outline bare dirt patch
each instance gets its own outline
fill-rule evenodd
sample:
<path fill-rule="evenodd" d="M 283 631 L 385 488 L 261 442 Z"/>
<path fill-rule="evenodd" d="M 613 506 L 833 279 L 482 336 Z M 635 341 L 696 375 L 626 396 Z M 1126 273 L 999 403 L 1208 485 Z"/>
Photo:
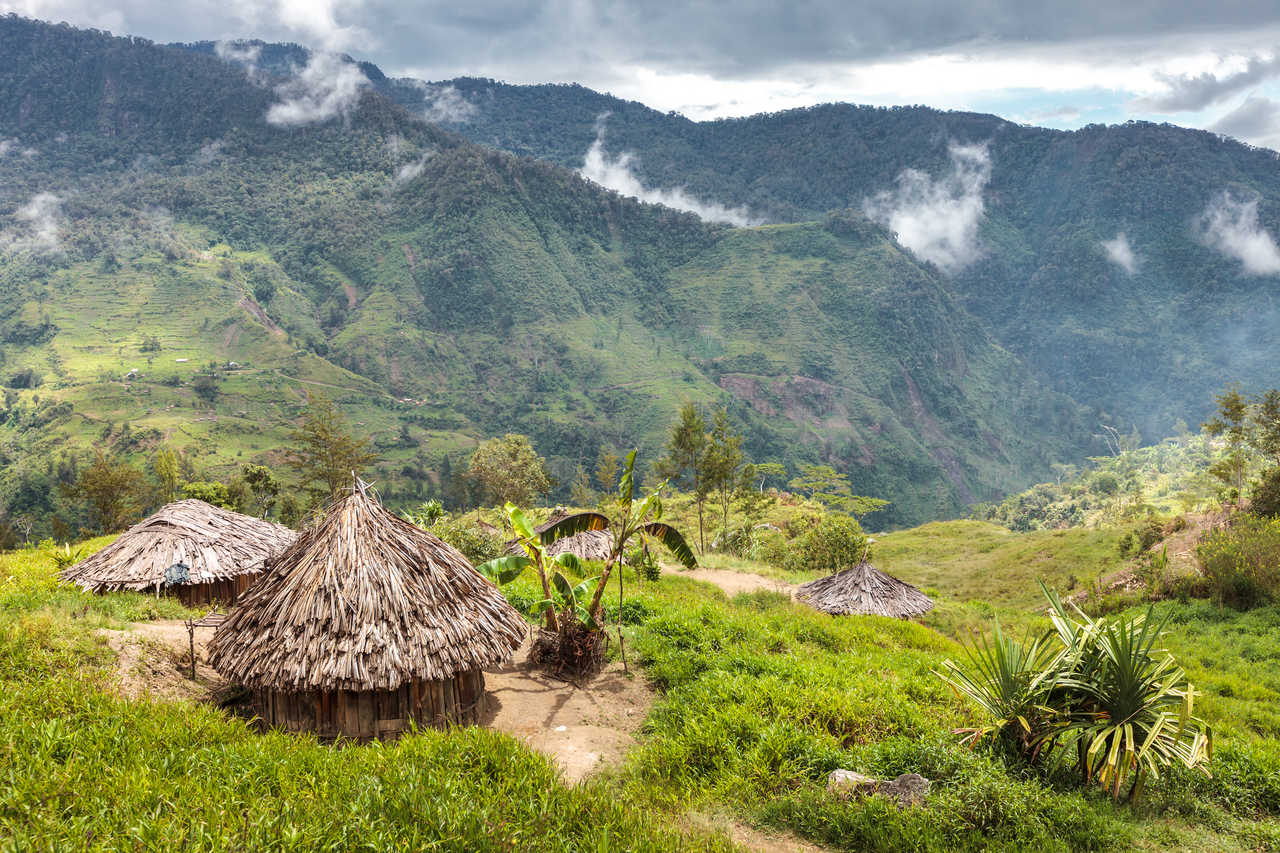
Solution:
<path fill-rule="evenodd" d="M 530 644 L 527 640 L 509 664 L 485 672 L 488 708 L 483 724 L 516 736 L 532 748 L 550 756 L 562 770 L 567 781 L 576 782 L 606 765 L 616 765 L 635 743 L 635 735 L 653 703 L 656 696 L 640 674 L 625 675 L 620 661 L 611 662 L 598 674 L 575 684 L 555 679 L 526 661 Z"/>
<path fill-rule="evenodd" d="M 692 812 L 687 815 L 688 824 L 697 830 L 720 832 L 729 837 L 733 843 L 743 848 L 761 853 L 824 853 L 825 848 L 807 842 L 788 832 L 776 830 L 762 830 L 740 822 L 726 815 Z"/>
<path fill-rule="evenodd" d="M 212 628 L 197 628 L 195 635 L 196 659 L 196 680 L 190 678 L 190 654 L 187 629 L 181 620 L 162 620 L 148 623 L 134 623 L 126 630 L 102 630 L 98 632 L 117 656 L 116 692 L 127 699 L 154 698 L 166 700 L 207 701 L 224 683 L 219 674 L 208 665 L 205 647 L 213 632 Z"/>
<path fill-rule="evenodd" d="M 794 598 L 796 586 L 777 579 L 751 573 L 720 569 L 701 568 L 692 570 L 683 570 L 676 572 L 679 576 L 710 583 L 720 588 L 727 596 L 732 597 L 740 593 L 764 590 L 786 594 Z"/>

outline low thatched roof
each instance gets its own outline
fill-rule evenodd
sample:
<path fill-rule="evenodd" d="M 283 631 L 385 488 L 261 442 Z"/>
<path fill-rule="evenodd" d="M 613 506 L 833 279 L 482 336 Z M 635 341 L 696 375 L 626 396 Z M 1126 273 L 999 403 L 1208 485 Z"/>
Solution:
<path fill-rule="evenodd" d="M 608 531 L 598 530 L 588 530 L 574 535 L 565 537 L 557 540 L 547 547 L 546 551 L 548 555 L 553 557 L 565 552 L 569 552 L 584 560 L 607 561 L 613 548 L 613 537 Z"/>
<path fill-rule="evenodd" d="M 188 499 L 169 504 L 120 535 L 113 543 L 60 573 L 60 578 L 93 592 L 160 589 L 166 586 L 209 583 L 260 571 L 265 561 L 292 543 L 298 534 L 281 525 L 213 506 L 200 500 Z"/>
<path fill-rule="evenodd" d="M 799 586 L 797 598 L 822 611 L 835 615 L 878 615 L 906 619 L 924 614 L 933 608 L 934 602 L 917 588 L 901 581 L 877 569 L 868 562 L 864 561 L 853 567 Z"/>
<path fill-rule="evenodd" d="M 392 690 L 410 680 L 443 680 L 460 672 L 502 663 L 521 645 L 529 627 L 493 584 L 480 575 L 457 549 L 387 512 L 358 480 L 351 493 L 333 504 L 317 524 L 303 532 L 290 548 L 270 562 L 263 577 L 241 600 L 239 607 L 217 631 L 209 646 L 209 662 L 225 676 L 250 688 L 281 691 Z"/>

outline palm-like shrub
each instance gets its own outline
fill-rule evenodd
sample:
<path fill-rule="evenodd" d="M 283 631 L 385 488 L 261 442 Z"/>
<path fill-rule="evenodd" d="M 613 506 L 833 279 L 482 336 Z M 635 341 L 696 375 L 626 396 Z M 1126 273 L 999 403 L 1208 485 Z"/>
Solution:
<path fill-rule="evenodd" d="M 991 721 L 981 728 L 963 730 L 971 744 L 991 734 L 1013 745 L 1018 753 L 1031 762 L 1057 749 L 1073 753 L 1083 782 L 1097 781 L 1118 801 L 1127 784 L 1127 798 L 1136 799 L 1148 777 L 1158 777 L 1162 770 L 1176 764 L 1203 769 L 1211 755 L 1211 730 L 1192 713 L 1195 693 L 1184 672 L 1167 652 L 1157 646 L 1163 625 L 1154 623 L 1153 610 L 1112 620 L 1090 618 L 1076 608 L 1069 612 L 1057 595 L 1046 589 L 1054 631 L 1035 641 L 1019 643 L 1004 636 L 997 625 L 992 639 L 968 649 L 968 669 L 948 660 L 939 675 L 959 694 L 975 702 Z"/>

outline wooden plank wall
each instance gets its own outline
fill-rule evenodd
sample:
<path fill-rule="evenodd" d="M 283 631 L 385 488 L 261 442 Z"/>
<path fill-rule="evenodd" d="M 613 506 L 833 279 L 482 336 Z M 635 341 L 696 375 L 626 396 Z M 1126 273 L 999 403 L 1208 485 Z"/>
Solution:
<path fill-rule="evenodd" d="M 200 584 L 188 584 L 171 588 L 186 607 L 196 608 L 211 606 L 216 603 L 231 605 L 241 596 L 258 577 L 258 573 L 238 575 L 232 578 Z"/>
<path fill-rule="evenodd" d="M 260 716 L 266 726 L 292 732 L 313 732 L 322 740 L 348 739 L 364 742 L 375 739 L 396 739 L 416 726 L 420 728 L 476 724 L 482 720 L 485 704 L 483 672 L 476 668 L 443 681 L 410 681 L 391 691 L 345 691 L 294 693 L 259 691 L 256 696 Z"/>

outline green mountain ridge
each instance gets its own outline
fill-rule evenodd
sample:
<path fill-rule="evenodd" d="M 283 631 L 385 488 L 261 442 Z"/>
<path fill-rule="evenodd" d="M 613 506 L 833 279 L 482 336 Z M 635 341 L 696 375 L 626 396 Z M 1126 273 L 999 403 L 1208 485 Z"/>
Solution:
<path fill-rule="evenodd" d="M 0 138 L 14 138 L 37 154 L 0 158 L 0 215 L 8 234 L 26 234 L 21 212 L 41 192 L 58 197 L 56 251 L 9 247 L 0 260 L 0 378 L 10 385 L 4 411 L 2 501 L 10 515 L 55 513 L 57 488 L 91 446 L 111 447 L 140 457 L 163 441 L 189 449 L 198 467 L 217 476 L 251 460 L 279 464 L 281 446 L 310 389 L 333 395 L 385 456 L 375 475 L 386 498 L 397 503 L 440 492 L 478 439 L 512 429 L 530 434 L 563 485 L 600 446 L 638 445 L 655 459 L 677 407 L 685 400 L 729 406 L 755 459 L 826 461 L 849 470 L 855 489 L 893 501 L 876 525 L 894 525 L 947 515 L 1030 482 L 1056 460 L 1079 457 L 1090 446 L 1085 413 L 1067 398 L 1045 390 L 956 302 L 945 280 L 895 247 L 884 230 L 853 213 L 804 224 L 738 230 L 703 224 L 696 217 L 621 198 L 560 167 L 484 148 L 419 121 L 382 96 L 368 91 L 345 117 L 285 130 L 263 121 L 275 93 L 216 57 L 8 17 L 0 27 Z"/>

